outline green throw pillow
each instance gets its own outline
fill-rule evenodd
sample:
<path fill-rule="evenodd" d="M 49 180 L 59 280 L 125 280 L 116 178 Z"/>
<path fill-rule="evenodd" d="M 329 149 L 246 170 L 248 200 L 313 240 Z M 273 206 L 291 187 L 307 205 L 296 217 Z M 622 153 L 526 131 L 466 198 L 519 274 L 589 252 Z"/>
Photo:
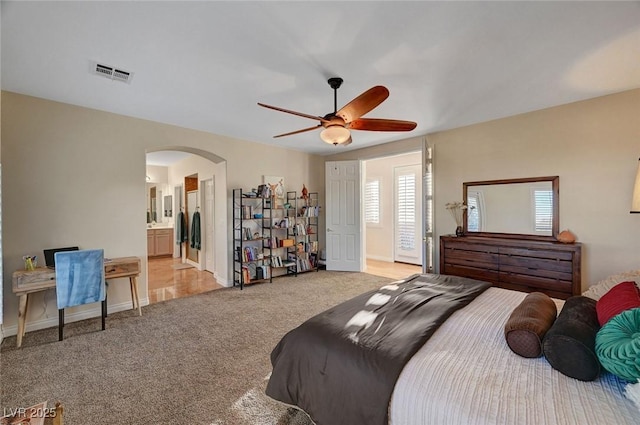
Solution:
<path fill-rule="evenodd" d="M 631 382 L 636 382 L 640 377 L 640 308 L 634 308 L 618 314 L 609 320 L 600 330 L 596 336 L 596 351 L 599 361 L 606 370 L 619 377 Z"/>

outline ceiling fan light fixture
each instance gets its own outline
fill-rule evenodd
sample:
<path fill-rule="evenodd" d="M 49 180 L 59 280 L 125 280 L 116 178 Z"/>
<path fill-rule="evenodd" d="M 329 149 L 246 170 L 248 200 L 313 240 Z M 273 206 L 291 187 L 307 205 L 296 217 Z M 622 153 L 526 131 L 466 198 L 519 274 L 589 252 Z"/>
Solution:
<path fill-rule="evenodd" d="M 342 144 L 346 142 L 350 139 L 350 131 L 344 127 L 339 125 L 333 125 L 324 129 L 320 134 L 321 139 L 325 142 L 329 144 L 337 145 Z"/>

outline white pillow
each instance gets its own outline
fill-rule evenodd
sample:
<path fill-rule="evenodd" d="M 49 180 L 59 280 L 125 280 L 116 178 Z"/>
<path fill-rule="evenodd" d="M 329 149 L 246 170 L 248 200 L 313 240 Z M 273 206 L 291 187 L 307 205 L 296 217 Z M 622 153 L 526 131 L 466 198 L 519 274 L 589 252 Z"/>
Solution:
<path fill-rule="evenodd" d="M 640 270 L 634 270 L 611 276 L 589 287 L 582 295 L 593 299 L 597 301 L 613 287 L 619 283 L 627 281 L 634 281 L 640 289 Z"/>
<path fill-rule="evenodd" d="M 638 410 L 640 411 L 640 380 L 638 380 L 638 382 L 634 384 L 628 384 L 625 388 L 625 396 L 633 402 Z"/>

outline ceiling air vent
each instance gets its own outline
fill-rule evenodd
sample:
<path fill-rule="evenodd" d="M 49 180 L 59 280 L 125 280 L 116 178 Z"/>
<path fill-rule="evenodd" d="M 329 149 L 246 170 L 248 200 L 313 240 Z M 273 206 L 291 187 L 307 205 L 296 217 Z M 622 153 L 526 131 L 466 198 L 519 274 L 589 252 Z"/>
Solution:
<path fill-rule="evenodd" d="M 96 63 L 95 65 L 94 72 L 98 75 L 100 75 L 113 80 L 129 83 L 133 75 L 133 73 L 112 67 L 107 65 Z"/>

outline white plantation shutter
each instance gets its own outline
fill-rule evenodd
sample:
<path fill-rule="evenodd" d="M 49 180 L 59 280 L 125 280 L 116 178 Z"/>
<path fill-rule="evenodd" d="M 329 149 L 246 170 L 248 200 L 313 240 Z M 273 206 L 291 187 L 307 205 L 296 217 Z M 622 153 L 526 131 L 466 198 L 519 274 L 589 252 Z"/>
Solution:
<path fill-rule="evenodd" d="M 423 271 L 430 273 L 434 273 L 435 253 L 434 251 L 433 230 L 433 148 L 428 146 L 425 139 L 423 142 L 423 163 L 424 167 L 423 174 L 423 212 L 424 220 Z"/>
<path fill-rule="evenodd" d="M 535 218 L 535 232 L 552 232 L 553 201 L 552 190 L 543 190 L 535 189 L 534 192 Z"/>
<path fill-rule="evenodd" d="M 404 174 L 398 176 L 397 183 L 397 193 L 398 199 L 397 208 L 397 212 L 399 243 L 398 247 L 402 250 L 412 250 L 416 249 L 416 241 L 415 237 L 416 231 L 416 207 L 415 203 L 416 191 L 416 179 L 414 174 Z"/>
<path fill-rule="evenodd" d="M 364 199 L 365 207 L 365 223 L 380 224 L 380 180 L 370 180 L 365 183 L 365 195 Z"/>

